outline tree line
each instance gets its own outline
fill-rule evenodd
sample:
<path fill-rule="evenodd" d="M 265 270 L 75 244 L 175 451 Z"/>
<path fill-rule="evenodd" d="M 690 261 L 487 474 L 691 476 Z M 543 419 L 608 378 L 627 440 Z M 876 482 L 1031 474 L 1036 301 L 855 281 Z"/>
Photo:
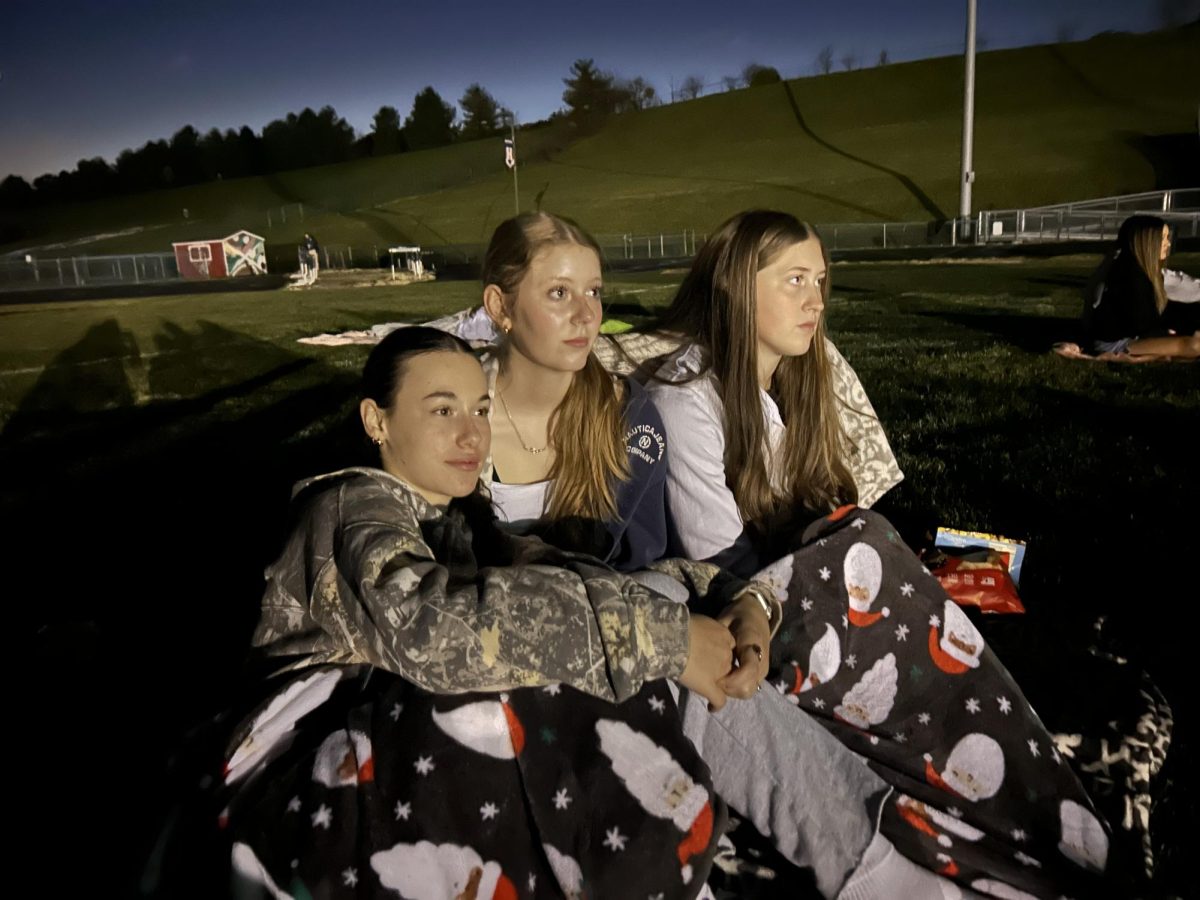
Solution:
<path fill-rule="evenodd" d="M 398 108 L 385 104 L 374 114 L 369 132 L 361 135 L 329 105 L 315 111 L 310 108 L 269 122 L 259 133 L 244 125 L 238 129 L 212 129 L 203 134 L 187 124 L 168 139 L 150 140 L 140 148 L 123 150 L 112 164 L 101 157 L 80 160 L 73 170 L 47 173 L 30 182 L 11 174 L 0 183 L 0 209 L 19 210 L 43 205 L 84 201 L 233 178 L 266 175 L 289 170 L 419 150 L 498 135 L 509 127 L 513 114 L 479 83 L 469 85 L 454 107 L 429 85 L 414 97 L 410 112 L 402 121 Z M 563 108 L 537 125 L 561 121 L 580 133 L 591 133 L 611 116 L 659 105 L 661 99 L 655 87 L 640 76 L 626 79 L 598 67 L 593 59 L 578 59 L 564 79 Z M 772 67 L 750 63 L 737 75 L 722 79 L 726 90 L 780 82 L 780 73 Z M 696 75 L 686 77 L 677 91 L 673 86 L 671 100 L 697 98 L 707 85 Z"/>

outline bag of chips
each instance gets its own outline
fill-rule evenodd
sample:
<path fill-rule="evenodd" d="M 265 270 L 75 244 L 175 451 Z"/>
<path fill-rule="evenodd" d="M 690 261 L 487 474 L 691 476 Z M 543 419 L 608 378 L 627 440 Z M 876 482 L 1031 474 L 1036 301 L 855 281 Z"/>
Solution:
<path fill-rule="evenodd" d="M 932 553 L 925 560 L 927 566 L 938 579 L 949 596 L 961 606 L 974 606 L 984 613 L 1024 613 L 1025 609 L 1016 590 L 1026 546 L 1023 542 L 988 534 L 939 528 Z"/>

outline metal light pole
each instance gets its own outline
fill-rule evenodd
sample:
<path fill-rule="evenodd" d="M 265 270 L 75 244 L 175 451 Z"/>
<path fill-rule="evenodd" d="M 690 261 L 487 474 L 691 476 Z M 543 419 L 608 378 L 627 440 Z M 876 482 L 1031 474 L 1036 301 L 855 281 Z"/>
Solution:
<path fill-rule="evenodd" d="M 519 215 L 520 211 L 518 181 L 518 166 L 516 154 L 515 131 L 515 115 L 510 118 L 510 139 L 512 143 L 513 157 L 513 162 L 512 167 L 514 187 L 514 215 Z"/>
<path fill-rule="evenodd" d="M 971 214 L 972 200 L 972 185 L 974 180 L 973 161 L 973 132 L 976 28 L 976 0 L 967 0 L 967 20 L 965 58 L 965 87 L 964 98 L 960 196 L 959 216 L 964 226 L 968 226 Z"/>

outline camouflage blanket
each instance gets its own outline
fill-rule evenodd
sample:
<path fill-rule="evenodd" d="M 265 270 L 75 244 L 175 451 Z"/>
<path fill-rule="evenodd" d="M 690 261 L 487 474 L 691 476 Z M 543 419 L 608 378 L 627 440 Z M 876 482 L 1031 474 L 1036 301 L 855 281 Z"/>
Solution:
<path fill-rule="evenodd" d="M 613 705 L 558 684 L 500 694 L 431 695 L 387 672 L 367 666 L 325 666 L 288 676 L 235 735 L 223 774 L 228 804 L 219 819 L 237 886 L 248 896 L 293 897 L 449 898 L 636 897 L 689 898 L 708 895 L 705 883 L 725 820 L 724 806 L 712 795 L 707 770 L 681 732 L 675 705 L 665 682 L 651 682 L 625 704 Z"/>
<path fill-rule="evenodd" d="M 970 619 L 946 594 L 882 516 L 857 507 L 845 507 L 803 529 L 793 551 L 756 576 L 773 583 L 784 605 L 784 621 L 772 647 L 772 683 L 792 701 L 817 719 L 897 790 L 885 809 L 882 830 L 907 857 L 981 892 L 1012 897 L 1094 896 L 1107 865 L 1110 835 L 1075 773 L 1003 664 L 995 657 Z"/>

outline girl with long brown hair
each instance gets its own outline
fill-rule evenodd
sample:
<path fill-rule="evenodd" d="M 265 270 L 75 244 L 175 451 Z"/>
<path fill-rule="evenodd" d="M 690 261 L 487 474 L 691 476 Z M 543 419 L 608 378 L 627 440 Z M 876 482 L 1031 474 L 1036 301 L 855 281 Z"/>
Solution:
<path fill-rule="evenodd" d="M 1167 318 L 1168 304 L 1163 265 L 1171 249 L 1170 227 L 1162 218 L 1146 215 L 1136 215 L 1128 218 L 1121 224 L 1116 247 L 1100 267 L 1087 292 L 1083 323 L 1094 352 L 1136 357 L 1163 357 L 1200 358 L 1200 333 L 1178 334 L 1171 330 Z"/>
<path fill-rule="evenodd" d="M 1108 835 L 1078 780 L 1058 755 L 1052 738 L 978 630 L 940 587 L 883 517 L 859 506 L 850 460 L 853 450 L 839 415 L 824 314 L 830 298 L 829 256 L 816 231 L 785 212 L 743 212 L 723 224 L 702 247 L 658 328 L 677 334 L 685 343 L 659 367 L 648 388 L 662 416 L 671 448 L 666 490 L 673 551 L 695 559 L 709 559 L 773 584 L 782 603 L 782 625 L 771 647 L 771 681 L 793 715 L 808 713 L 896 789 L 883 808 L 882 831 L 904 855 L 947 877 L 996 896 L 1059 896 L 1064 890 L 1092 893 L 1107 865 Z M 685 732 L 700 743 L 721 730 L 723 712 L 699 734 L 685 715 Z"/>

